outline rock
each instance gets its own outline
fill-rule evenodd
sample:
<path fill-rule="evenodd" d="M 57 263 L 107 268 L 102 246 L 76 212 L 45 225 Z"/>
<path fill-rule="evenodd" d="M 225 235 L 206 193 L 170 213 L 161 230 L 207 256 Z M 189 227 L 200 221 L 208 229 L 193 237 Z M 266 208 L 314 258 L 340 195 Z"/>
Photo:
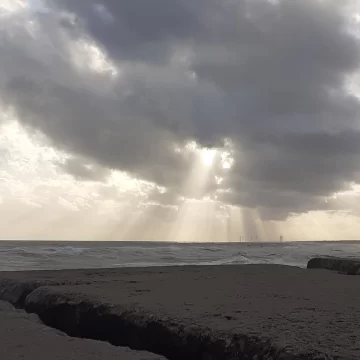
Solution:
<path fill-rule="evenodd" d="M 351 259 L 331 257 L 317 257 L 309 260 L 307 267 L 309 269 L 326 269 L 334 271 L 338 271 L 340 273 L 350 275 L 356 275 L 360 274 L 360 259 Z"/>
<path fill-rule="evenodd" d="M 2 301 L 0 299 L 0 312 L 6 312 L 15 311 L 14 307 L 8 302 Z"/>
<path fill-rule="evenodd" d="M 23 283 L 5 279 L 0 281 L 0 299 L 4 301 L 8 301 L 9 302 L 16 307 L 22 307 L 24 303 L 26 296 L 31 293 L 35 289 L 39 286 L 35 283 L 29 282 Z"/>

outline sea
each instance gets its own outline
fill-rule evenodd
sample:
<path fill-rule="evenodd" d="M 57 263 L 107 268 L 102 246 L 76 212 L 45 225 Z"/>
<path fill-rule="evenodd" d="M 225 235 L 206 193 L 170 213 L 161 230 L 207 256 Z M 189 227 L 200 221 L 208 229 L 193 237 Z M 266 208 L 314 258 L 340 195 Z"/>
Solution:
<path fill-rule="evenodd" d="M 92 242 L 86 242 L 14 241 L 0 241 L 0 271 L 45 270 L 62 269 L 135 267 L 174 266 L 197 265 L 201 266 L 212 265 L 267 264 L 276 264 L 305 267 L 309 259 L 315 256 L 360 257 L 360 241 L 312 242 L 246 243 L 183 243 L 161 242 L 108 242 L 104 241 Z"/>

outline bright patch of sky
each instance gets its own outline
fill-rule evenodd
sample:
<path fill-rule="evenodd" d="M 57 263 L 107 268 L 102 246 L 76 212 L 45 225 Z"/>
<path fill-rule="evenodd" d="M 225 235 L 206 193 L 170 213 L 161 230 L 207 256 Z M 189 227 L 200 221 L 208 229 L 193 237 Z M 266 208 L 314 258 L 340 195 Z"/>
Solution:
<path fill-rule="evenodd" d="M 39 207 L 51 204 L 55 201 L 61 205 L 70 204 L 72 209 L 80 209 L 90 207 L 101 207 L 102 201 L 106 199 L 106 192 L 110 200 L 119 201 L 132 201 L 136 198 L 140 202 L 147 199 L 148 195 L 154 191 L 162 191 L 153 184 L 133 178 L 121 171 L 110 171 L 108 178 L 103 182 L 86 181 L 76 180 L 71 176 L 63 173 L 59 165 L 69 160 L 71 156 L 50 146 L 46 138 L 40 133 L 34 132 L 30 133 L 20 125 L 11 113 L 2 111 L 0 130 L 0 156 L 2 160 L 0 164 L 0 196 L 4 202 L 15 200 Z"/>

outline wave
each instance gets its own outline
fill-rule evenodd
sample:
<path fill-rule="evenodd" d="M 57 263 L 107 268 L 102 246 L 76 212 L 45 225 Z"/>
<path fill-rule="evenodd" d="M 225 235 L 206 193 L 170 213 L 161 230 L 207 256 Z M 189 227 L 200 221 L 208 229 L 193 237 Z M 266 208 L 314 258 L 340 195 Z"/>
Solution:
<path fill-rule="evenodd" d="M 271 244 L 203 244 L 170 245 L 158 244 L 125 244 L 115 243 L 111 247 L 108 242 L 103 244 L 86 242 L 74 244 L 56 243 L 45 243 L 32 245 L 15 243 L 11 246 L 0 244 L 0 270 L 43 270 L 71 268 L 135 267 L 180 266 L 211 266 L 253 264 L 274 264 L 301 267 L 306 267 L 307 261 L 314 256 L 325 255 L 360 256 L 360 248 L 358 244 L 352 245 L 339 243 L 323 244 L 285 244 L 279 244 L 275 247 Z"/>
<path fill-rule="evenodd" d="M 74 256 L 78 256 L 84 253 L 87 249 L 88 248 L 83 248 L 67 246 L 63 246 L 65 247 L 51 247 L 43 249 L 43 252 L 49 254 L 63 255 Z"/>
<path fill-rule="evenodd" d="M 164 266 L 168 267 L 173 266 L 212 266 L 221 265 L 242 264 L 249 264 L 253 263 L 251 260 L 243 255 L 237 255 L 226 258 L 216 260 L 202 261 L 185 261 L 163 262 L 140 262 L 118 263 L 112 264 L 113 266 L 126 267 L 155 267 Z M 165 260 L 170 260 L 169 258 Z"/>
<path fill-rule="evenodd" d="M 0 253 L 11 254 L 16 255 L 27 256 L 34 255 L 32 256 L 47 255 L 65 255 L 76 256 L 80 255 L 88 249 L 84 248 L 74 247 L 69 246 L 57 247 L 42 247 L 30 246 L 28 247 L 8 247 L 0 248 Z"/>

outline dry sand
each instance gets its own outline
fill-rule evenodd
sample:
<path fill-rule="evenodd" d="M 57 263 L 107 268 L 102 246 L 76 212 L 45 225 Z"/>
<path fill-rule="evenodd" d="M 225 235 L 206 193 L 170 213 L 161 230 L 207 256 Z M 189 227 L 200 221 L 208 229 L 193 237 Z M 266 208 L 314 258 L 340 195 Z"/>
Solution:
<path fill-rule="evenodd" d="M 223 333 L 242 334 L 249 336 L 268 337 L 277 345 L 293 349 L 295 353 L 315 350 L 343 359 L 360 359 L 360 277 L 343 275 L 324 270 L 309 270 L 292 267 L 269 265 L 248 265 L 242 266 L 192 267 L 86 270 L 4 273 L 0 274 L 0 297 L 9 299 L 9 290 L 4 290 L 9 284 L 24 283 L 46 286 L 48 291 L 62 294 L 75 301 L 94 300 L 130 309 L 140 309 L 159 318 L 164 317 L 172 319 L 175 324 L 194 325 Z"/>
<path fill-rule="evenodd" d="M 35 314 L 27 314 L 22 310 L 16 310 L 8 303 L 0 301 L 0 359 L 3 360 L 103 360 L 160 360 L 165 358 L 144 352 L 133 351 L 127 348 L 114 347 L 105 342 L 91 340 L 72 338 L 59 331 L 43 325 Z"/>

